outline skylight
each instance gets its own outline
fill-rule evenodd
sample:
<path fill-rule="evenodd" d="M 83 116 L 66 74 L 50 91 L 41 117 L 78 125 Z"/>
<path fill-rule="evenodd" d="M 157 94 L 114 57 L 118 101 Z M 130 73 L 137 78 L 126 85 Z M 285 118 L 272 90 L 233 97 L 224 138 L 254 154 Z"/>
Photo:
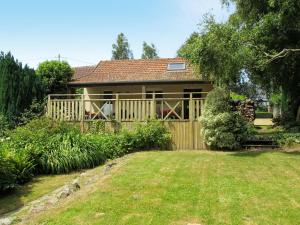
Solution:
<path fill-rule="evenodd" d="M 184 63 L 169 63 L 167 69 L 171 71 L 184 70 L 186 69 L 186 64 Z"/>

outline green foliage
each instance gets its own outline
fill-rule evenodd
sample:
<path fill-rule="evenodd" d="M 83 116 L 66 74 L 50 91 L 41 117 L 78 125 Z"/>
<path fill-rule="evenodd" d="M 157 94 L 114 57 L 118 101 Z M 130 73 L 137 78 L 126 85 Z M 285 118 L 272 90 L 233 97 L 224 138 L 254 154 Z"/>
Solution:
<path fill-rule="evenodd" d="M 36 174 L 53 174 L 66 173 L 77 170 L 95 167 L 103 163 L 108 159 L 119 157 L 132 152 L 141 150 L 160 149 L 167 147 L 171 137 L 169 133 L 161 124 L 154 122 L 148 122 L 144 124 L 137 124 L 134 130 L 121 129 L 118 133 L 106 133 L 103 127 L 103 122 L 94 122 L 91 127 L 88 133 L 81 133 L 79 127 L 74 125 L 61 122 L 55 122 L 43 117 L 38 119 L 34 119 L 25 125 L 8 132 L 9 139 L 4 139 L 0 144 L 0 174 L 3 178 L 0 184 L 0 190 L 8 189 L 24 183 L 28 181 Z"/>
<path fill-rule="evenodd" d="M 134 148 L 137 150 L 161 149 L 167 149 L 171 139 L 171 135 L 161 123 L 153 121 L 149 122 L 146 122 L 146 124 L 138 124 L 135 129 L 133 135 L 134 139 L 133 144 L 134 142 Z"/>
<path fill-rule="evenodd" d="M 256 118 L 273 118 L 273 113 L 265 112 L 259 111 L 261 112 L 256 112 Z"/>
<path fill-rule="evenodd" d="M 112 45 L 113 50 L 112 51 L 112 59 L 115 60 L 129 59 L 133 59 L 133 55 L 131 50 L 130 49 L 129 44 L 127 39 L 123 33 L 120 33 L 117 38 L 117 43 Z"/>
<path fill-rule="evenodd" d="M 201 73 L 214 79 L 219 86 L 232 86 L 236 85 L 245 73 L 250 77 L 251 82 L 262 87 L 270 93 L 277 91 L 282 91 L 281 108 L 283 113 L 290 112 L 292 116 L 291 119 L 294 120 L 300 103 L 299 87 L 300 77 L 300 44 L 299 40 L 300 32 L 300 5 L 299 0 L 280 0 L 276 1 L 244 0 L 223 0 L 223 3 L 234 3 L 235 11 L 227 22 L 223 23 L 216 23 L 213 19 L 209 18 L 205 20 L 202 31 L 198 33 L 194 33 L 178 52 L 182 56 L 188 58 L 195 66 L 199 68 Z"/>
<path fill-rule="evenodd" d="M 279 144 L 284 147 L 292 147 L 297 144 L 300 144 L 300 133 L 284 133 L 280 135 L 279 135 L 276 137 Z"/>
<path fill-rule="evenodd" d="M 226 87 L 233 86 L 239 82 L 243 67 L 243 62 L 247 56 L 247 52 L 245 52 L 241 42 L 241 34 L 236 33 L 234 25 L 228 24 L 217 24 L 212 17 L 205 17 L 204 20 L 202 30 L 198 33 L 194 32 L 185 43 L 178 51 L 178 55 L 188 59 L 199 71 L 205 78 L 213 79 L 218 86 Z"/>
<path fill-rule="evenodd" d="M 223 89 L 219 88 L 216 88 L 208 94 L 203 114 L 200 119 L 202 123 L 203 129 L 202 129 L 204 141 L 210 148 L 215 149 L 226 149 L 233 150 L 239 148 L 241 145 L 251 133 L 251 127 L 243 117 L 237 112 L 231 111 L 229 93 Z"/>
<path fill-rule="evenodd" d="M 281 105 L 282 95 L 282 93 L 272 93 L 270 97 L 270 104 L 274 106 L 276 105 L 280 106 L 278 105 Z"/>
<path fill-rule="evenodd" d="M 39 64 L 38 68 L 36 72 L 37 74 L 42 80 L 45 87 L 46 91 L 47 94 L 56 93 L 63 93 L 65 92 L 67 88 L 67 84 L 71 79 L 74 72 L 73 70 L 67 62 L 63 61 L 60 61 L 55 60 L 51 61 L 46 61 L 40 64 Z"/>
<path fill-rule="evenodd" d="M 21 115 L 16 118 L 16 121 L 18 125 L 22 125 L 26 124 L 32 120 L 41 117 L 44 113 L 46 105 L 46 101 L 37 101 L 35 98 L 29 108 L 24 110 L 24 112 L 20 114 Z"/>
<path fill-rule="evenodd" d="M 16 178 L 17 180 L 16 172 L 13 161 L 10 157 L 7 156 L 7 152 L 6 154 L 1 148 L 0 150 L 0 193 L 7 190 L 17 187 L 17 185 Z"/>
<path fill-rule="evenodd" d="M 247 98 L 247 96 L 238 94 L 234 92 L 230 92 L 230 96 L 232 100 L 237 101 L 245 101 Z"/>
<path fill-rule="evenodd" d="M 6 136 L 6 132 L 11 128 L 11 125 L 6 117 L 2 114 L 0 114 L 0 140 Z"/>
<path fill-rule="evenodd" d="M 153 43 L 150 45 L 145 42 L 143 42 L 143 52 L 141 58 L 144 59 L 150 59 L 159 58 L 157 52 L 157 50 L 154 44 Z"/>
<path fill-rule="evenodd" d="M 97 121 L 93 121 L 89 122 L 88 127 L 88 132 L 94 134 L 101 134 L 105 133 L 105 121 L 99 120 L 95 120 Z"/>
<path fill-rule="evenodd" d="M 22 64 L 15 60 L 11 53 L 5 54 L 2 52 L 0 55 L 0 112 L 7 117 L 10 122 L 14 121 L 15 117 L 19 116 L 26 109 L 32 104 L 33 99 L 37 99 L 39 100 L 43 98 L 44 94 L 40 79 L 35 75 L 35 71 L 27 66 L 27 65 L 23 67 Z"/>
<path fill-rule="evenodd" d="M 103 152 L 99 149 L 97 145 L 92 142 L 84 136 L 79 134 L 70 133 L 66 134 L 59 134 L 55 135 L 49 139 L 48 145 L 44 148 L 40 157 L 38 161 L 42 173 L 51 174 L 67 173 L 72 171 L 81 169 L 92 168 L 104 162 L 106 158 Z"/>

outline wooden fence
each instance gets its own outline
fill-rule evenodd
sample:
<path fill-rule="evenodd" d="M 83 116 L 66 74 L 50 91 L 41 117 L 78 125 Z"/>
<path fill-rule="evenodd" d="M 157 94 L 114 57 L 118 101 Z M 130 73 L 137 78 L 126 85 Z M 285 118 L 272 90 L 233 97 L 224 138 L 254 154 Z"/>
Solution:
<path fill-rule="evenodd" d="M 97 120 L 104 120 L 109 127 L 114 120 L 122 123 L 123 126 L 130 128 L 134 122 L 139 122 L 151 120 L 156 120 L 160 121 L 172 132 L 172 149 L 204 149 L 201 133 L 201 125 L 198 119 L 202 114 L 206 93 L 201 93 L 202 98 L 197 98 L 193 96 L 199 96 L 199 93 L 163 93 L 163 97 L 156 97 L 154 93 L 150 98 L 145 98 L 146 95 L 141 93 L 135 94 L 130 94 L 96 95 L 49 95 L 47 107 L 47 116 L 55 120 L 75 122 L 81 122 L 83 127 L 85 122 Z M 142 99 L 137 97 L 142 95 Z"/>

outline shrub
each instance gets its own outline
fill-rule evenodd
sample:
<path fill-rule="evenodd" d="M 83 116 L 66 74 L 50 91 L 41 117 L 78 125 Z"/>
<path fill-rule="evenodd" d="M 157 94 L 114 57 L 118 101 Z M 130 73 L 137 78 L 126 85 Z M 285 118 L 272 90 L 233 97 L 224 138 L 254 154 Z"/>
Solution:
<path fill-rule="evenodd" d="M 17 177 L 15 169 L 14 164 L 11 158 L 8 157 L 6 153 L 2 150 L 0 148 L 0 192 L 3 192 L 10 189 L 17 187 Z"/>
<path fill-rule="evenodd" d="M 0 186 L 0 190 L 8 189 L 24 183 L 28 181 L 36 174 L 53 174 L 66 173 L 77 170 L 95 167 L 103 163 L 108 159 L 112 159 L 139 150 L 161 149 L 166 147 L 169 143 L 171 136 L 161 124 L 154 122 L 148 122 L 143 124 L 139 124 L 132 130 L 121 129 L 118 133 L 105 133 L 100 126 L 96 124 L 91 133 L 83 134 L 77 126 L 61 122 L 55 122 L 45 118 L 41 118 L 32 120 L 27 124 L 16 129 L 8 133 L 10 140 L 5 140 L 1 143 L 0 150 L 2 154 L 0 162 L 0 173 L 1 177 Z"/>
<path fill-rule="evenodd" d="M 238 94 L 239 93 L 231 92 L 230 91 L 230 96 L 233 101 L 245 101 L 247 98 L 247 96 Z"/>
<path fill-rule="evenodd" d="M 104 153 L 100 150 L 96 144 L 92 142 L 87 138 L 79 134 L 68 133 L 70 134 L 59 134 L 55 135 L 49 139 L 48 145 L 44 148 L 42 153 L 38 161 L 39 166 L 42 173 L 51 174 L 67 173 L 72 171 L 81 169 L 92 168 L 102 163 L 106 160 Z"/>
<path fill-rule="evenodd" d="M 300 133 L 278 133 L 273 136 L 273 139 L 277 141 L 280 146 L 285 147 L 291 147 L 297 144 L 300 144 Z"/>
<path fill-rule="evenodd" d="M 171 139 L 171 135 L 170 134 L 162 124 L 158 122 L 150 121 L 151 122 L 147 122 L 144 124 L 138 124 L 135 129 L 134 132 L 134 136 L 133 145 L 134 143 L 136 149 L 139 150 L 161 149 L 167 149 Z"/>
<path fill-rule="evenodd" d="M 246 140 L 247 136 L 251 133 L 251 127 L 244 118 L 237 112 L 233 112 L 230 106 L 230 100 L 228 92 L 220 88 L 217 88 L 208 94 L 203 114 L 200 119 L 203 127 L 202 131 L 204 140 L 207 146 L 214 149 L 225 149 L 232 150 L 237 149 L 241 146 L 242 142 Z"/>
<path fill-rule="evenodd" d="M 11 127 L 9 122 L 7 118 L 2 114 L 0 114 L 0 139 L 3 139 L 6 135 L 6 133 L 10 128 Z"/>

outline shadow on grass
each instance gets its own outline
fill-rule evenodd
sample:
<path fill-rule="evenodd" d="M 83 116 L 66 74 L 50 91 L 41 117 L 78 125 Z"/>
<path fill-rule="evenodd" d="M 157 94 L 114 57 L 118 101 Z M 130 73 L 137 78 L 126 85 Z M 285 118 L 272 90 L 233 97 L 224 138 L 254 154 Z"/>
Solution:
<path fill-rule="evenodd" d="M 264 154 L 280 153 L 285 154 L 289 154 L 297 156 L 300 156 L 300 149 L 298 150 L 290 150 L 292 151 L 284 150 L 277 150 L 271 149 L 273 150 L 252 150 L 246 151 L 248 150 L 237 152 L 235 152 L 231 155 L 238 157 L 257 157 Z"/>
<path fill-rule="evenodd" d="M 25 205 L 24 201 L 22 201 L 22 198 L 28 196 L 32 192 L 32 188 L 31 181 L 30 183 L 20 186 L 15 189 L 7 191 L 3 193 L 0 193 L 0 217 L 5 214 L 12 212 L 19 209 Z"/>

